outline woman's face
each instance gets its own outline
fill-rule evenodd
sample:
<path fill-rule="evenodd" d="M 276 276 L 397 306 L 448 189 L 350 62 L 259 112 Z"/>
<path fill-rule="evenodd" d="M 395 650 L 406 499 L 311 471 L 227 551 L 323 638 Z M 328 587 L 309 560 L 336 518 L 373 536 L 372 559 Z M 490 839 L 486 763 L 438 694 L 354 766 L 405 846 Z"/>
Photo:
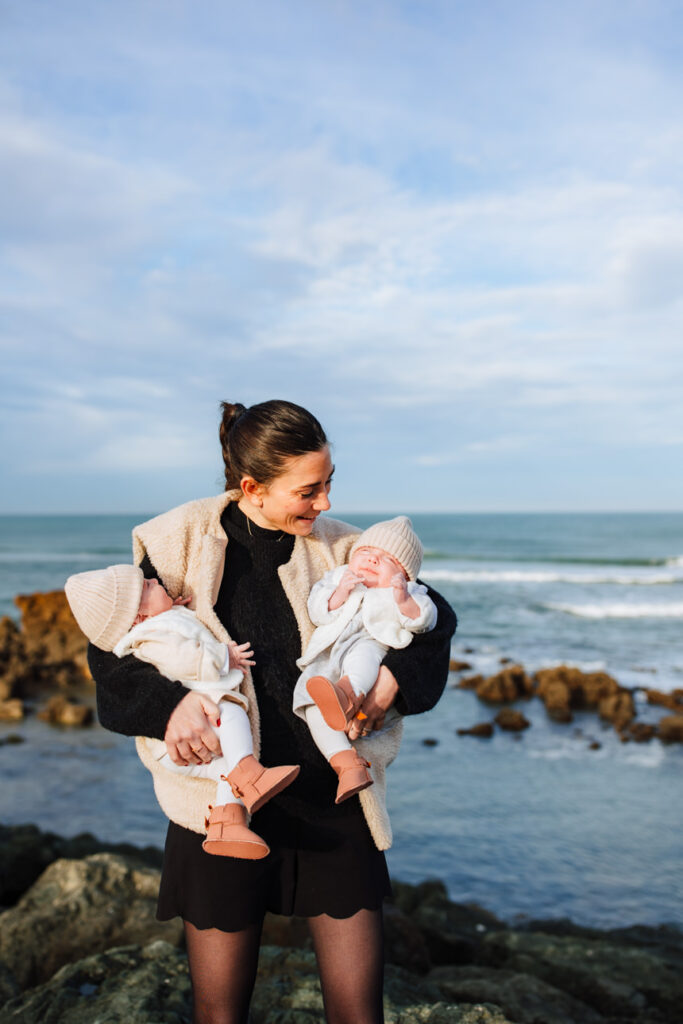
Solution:
<path fill-rule="evenodd" d="M 249 477 L 242 480 L 243 497 L 238 504 L 245 514 L 260 526 L 300 536 L 310 535 L 315 520 L 320 513 L 329 510 L 330 504 L 328 497 L 334 470 L 329 450 L 326 446 L 319 451 L 291 458 L 286 462 L 283 471 L 267 485 L 258 484 Z"/>

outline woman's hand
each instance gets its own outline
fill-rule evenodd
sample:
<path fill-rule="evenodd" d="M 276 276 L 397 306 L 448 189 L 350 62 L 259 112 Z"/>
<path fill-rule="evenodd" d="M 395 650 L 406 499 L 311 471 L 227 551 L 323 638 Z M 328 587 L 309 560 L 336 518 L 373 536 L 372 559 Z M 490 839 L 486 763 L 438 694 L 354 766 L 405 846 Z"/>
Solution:
<path fill-rule="evenodd" d="M 183 766 L 210 762 L 213 757 L 221 753 L 220 742 L 212 727 L 219 725 L 219 708 L 211 699 L 191 690 L 178 704 L 169 718 L 164 739 L 169 755 L 175 764 Z"/>
<path fill-rule="evenodd" d="M 375 684 L 365 698 L 356 716 L 347 725 L 345 730 L 351 741 L 374 730 L 382 727 L 386 713 L 393 704 L 399 691 L 399 687 L 391 671 L 385 666 L 381 666 Z"/>

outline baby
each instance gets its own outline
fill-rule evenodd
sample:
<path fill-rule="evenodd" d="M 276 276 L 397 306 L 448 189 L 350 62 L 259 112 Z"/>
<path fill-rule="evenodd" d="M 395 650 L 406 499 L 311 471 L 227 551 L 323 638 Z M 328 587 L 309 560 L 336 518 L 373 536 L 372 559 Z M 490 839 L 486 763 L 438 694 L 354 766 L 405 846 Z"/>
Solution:
<path fill-rule="evenodd" d="M 293 708 L 298 715 L 305 718 L 314 741 L 339 778 L 336 799 L 339 803 L 372 784 L 368 764 L 352 746 L 344 730 L 348 722 L 358 712 L 364 698 L 372 688 L 387 649 L 408 647 L 414 634 L 433 629 L 438 613 L 424 586 L 414 583 L 422 562 L 422 546 L 407 517 L 401 517 L 375 524 L 360 535 L 352 546 L 348 564 L 329 571 L 311 590 L 308 601 L 309 616 L 317 628 L 297 665 L 302 671 L 294 691 Z M 399 714 L 391 708 L 385 721 L 388 726 Z"/>
<path fill-rule="evenodd" d="M 209 697 L 220 707 L 216 730 L 222 753 L 207 764 L 179 766 L 172 761 L 162 741 L 154 741 L 159 762 L 170 771 L 214 780 L 217 784 L 216 805 L 208 808 L 207 835 L 202 847 L 207 853 L 249 859 L 262 859 L 271 851 L 263 839 L 247 827 L 246 812 L 253 813 L 297 778 L 299 765 L 264 768 L 253 755 L 252 735 L 247 714 L 247 700 L 238 689 L 246 668 L 254 664 L 249 643 L 221 644 L 186 605 L 190 598 L 172 599 L 157 579 L 144 579 L 141 568 L 124 564 L 70 576 L 65 585 L 66 596 L 78 625 L 93 644 L 120 657 L 131 654 L 156 666 L 165 676 Z"/>

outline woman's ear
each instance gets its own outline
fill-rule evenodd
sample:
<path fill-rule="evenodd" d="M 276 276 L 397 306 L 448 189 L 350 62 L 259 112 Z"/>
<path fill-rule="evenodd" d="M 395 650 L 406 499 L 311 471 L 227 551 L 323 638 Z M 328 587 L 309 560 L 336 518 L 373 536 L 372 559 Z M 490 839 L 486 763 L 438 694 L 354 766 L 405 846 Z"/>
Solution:
<path fill-rule="evenodd" d="M 263 485 L 257 482 L 253 477 L 246 476 L 241 479 L 240 484 L 243 494 L 250 503 L 259 508 L 263 506 L 263 493 L 265 489 Z"/>

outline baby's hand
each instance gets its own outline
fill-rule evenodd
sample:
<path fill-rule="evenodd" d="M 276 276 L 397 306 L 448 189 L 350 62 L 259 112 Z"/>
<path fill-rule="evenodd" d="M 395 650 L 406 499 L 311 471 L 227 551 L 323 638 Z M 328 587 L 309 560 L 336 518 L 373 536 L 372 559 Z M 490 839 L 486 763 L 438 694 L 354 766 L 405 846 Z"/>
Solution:
<path fill-rule="evenodd" d="M 231 640 L 228 645 L 229 657 L 229 669 L 239 669 L 243 671 L 247 668 L 256 665 L 253 659 L 254 653 L 249 642 L 238 644 Z"/>
<path fill-rule="evenodd" d="M 337 589 L 339 591 L 344 591 L 347 596 L 353 591 L 358 584 L 362 584 L 364 582 L 362 578 L 351 570 L 352 569 L 347 568 L 342 577 Z"/>
<path fill-rule="evenodd" d="M 395 600 L 399 603 L 405 599 L 408 595 L 407 586 L 407 581 L 405 577 L 402 573 L 398 572 L 391 578 L 391 584 L 394 591 Z"/>
<path fill-rule="evenodd" d="M 191 596 L 184 597 L 180 596 L 173 600 L 173 606 L 184 606 L 189 604 L 191 600 Z"/>

